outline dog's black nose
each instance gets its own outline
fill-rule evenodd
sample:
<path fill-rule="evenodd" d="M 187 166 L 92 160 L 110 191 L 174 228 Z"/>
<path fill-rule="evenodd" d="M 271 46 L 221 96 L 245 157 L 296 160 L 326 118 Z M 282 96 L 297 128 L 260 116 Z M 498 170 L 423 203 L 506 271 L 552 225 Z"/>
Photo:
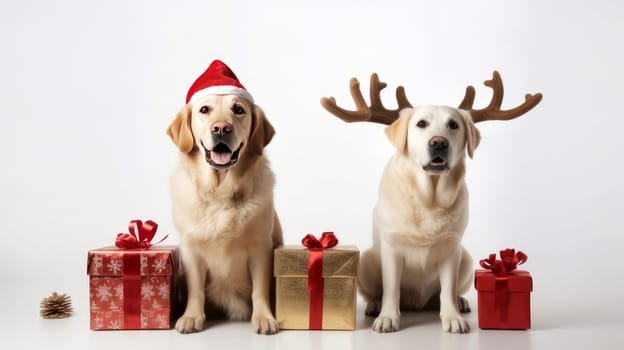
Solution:
<path fill-rule="evenodd" d="M 429 148 L 432 150 L 436 151 L 440 151 L 448 149 L 449 145 L 449 141 L 445 138 L 440 136 L 433 136 L 429 141 Z"/>
<path fill-rule="evenodd" d="M 232 132 L 232 124 L 229 123 L 224 121 L 218 121 L 213 124 L 211 128 L 212 133 L 218 135 L 223 136 Z"/>

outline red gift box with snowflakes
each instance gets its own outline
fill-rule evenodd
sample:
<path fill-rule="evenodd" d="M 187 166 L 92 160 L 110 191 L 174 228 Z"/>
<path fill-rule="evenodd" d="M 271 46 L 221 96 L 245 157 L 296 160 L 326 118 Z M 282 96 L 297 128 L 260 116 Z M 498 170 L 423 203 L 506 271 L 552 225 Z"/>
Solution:
<path fill-rule="evenodd" d="M 153 246 L 151 242 L 159 225 L 150 220 L 143 222 L 139 220 L 132 220 L 129 226 L 130 233 L 119 233 L 114 246 L 95 249 L 88 252 L 87 272 L 90 277 L 90 328 L 94 330 L 119 329 L 171 329 L 173 306 L 174 276 L 177 266 L 177 246 Z"/>
<path fill-rule="evenodd" d="M 170 329 L 172 321 L 172 309 L 173 277 L 176 267 L 176 246 L 152 247 L 146 250 L 126 250 L 115 247 L 107 247 L 88 251 L 88 274 L 90 278 L 90 327 L 94 330 L 117 329 Z M 136 274 L 129 270 L 134 269 L 129 265 L 136 265 L 131 260 L 137 261 Z"/>

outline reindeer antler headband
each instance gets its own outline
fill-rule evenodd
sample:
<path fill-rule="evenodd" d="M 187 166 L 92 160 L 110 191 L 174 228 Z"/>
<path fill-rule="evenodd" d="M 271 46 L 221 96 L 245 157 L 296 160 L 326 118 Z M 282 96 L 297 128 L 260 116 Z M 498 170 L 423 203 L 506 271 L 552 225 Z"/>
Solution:
<path fill-rule="evenodd" d="M 356 106 L 356 111 L 345 110 L 337 105 L 334 97 L 321 98 L 321 104 L 327 111 L 346 122 L 374 122 L 387 125 L 391 124 L 399 117 L 399 113 L 402 109 L 412 107 L 405 94 L 404 88 L 400 85 L 396 90 L 396 97 L 398 104 L 398 108 L 394 110 L 386 109 L 381 101 L 380 93 L 388 84 L 380 82 L 377 73 L 372 73 L 370 80 L 370 107 L 366 103 L 361 93 L 359 82 L 355 77 L 350 80 L 350 91 Z M 468 86 L 463 99 L 458 108 L 466 110 L 470 113 L 475 123 L 488 120 L 510 120 L 518 117 L 526 113 L 539 104 L 543 97 L 541 93 L 525 94 L 525 102 L 514 108 L 507 110 L 501 110 L 504 91 L 502 80 L 498 72 L 494 70 L 492 79 L 484 81 L 484 85 L 492 89 L 493 93 L 490 103 L 487 107 L 477 110 L 473 109 L 475 90 L 474 86 Z"/>

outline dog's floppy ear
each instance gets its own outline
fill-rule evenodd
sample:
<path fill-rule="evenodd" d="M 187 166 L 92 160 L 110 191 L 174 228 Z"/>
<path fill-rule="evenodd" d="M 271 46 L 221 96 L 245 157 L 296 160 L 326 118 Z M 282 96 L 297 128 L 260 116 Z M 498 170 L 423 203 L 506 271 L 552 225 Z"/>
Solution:
<path fill-rule="evenodd" d="M 479 130 L 477 129 L 469 112 L 461 110 L 459 110 L 461 114 L 465 124 L 466 128 L 466 147 L 468 155 L 472 160 L 474 152 L 478 146 L 480 142 L 481 138 Z"/>
<path fill-rule="evenodd" d="M 275 130 L 266 117 L 263 111 L 259 106 L 255 105 L 253 109 L 253 114 L 251 134 L 250 135 L 249 148 L 252 153 L 259 156 L 263 154 L 263 150 L 265 146 L 269 144 L 275 134 Z"/>
<path fill-rule="evenodd" d="M 194 147 L 194 139 L 191 128 L 191 117 L 192 105 L 187 103 L 179 112 L 174 120 L 167 129 L 167 133 L 175 144 L 179 147 L 180 151 L 184 153 L 188 153 L 192 151 Z"/>
<path fill-rule="evenodd" d="M 385 132 L 388 138 L 395 147 L 398 152 L 405 154 L 407 153 L 407 139 L 408 125 L 414 111 L 411 107 L 401 110 L 398 119 L 385 129 Z"/>

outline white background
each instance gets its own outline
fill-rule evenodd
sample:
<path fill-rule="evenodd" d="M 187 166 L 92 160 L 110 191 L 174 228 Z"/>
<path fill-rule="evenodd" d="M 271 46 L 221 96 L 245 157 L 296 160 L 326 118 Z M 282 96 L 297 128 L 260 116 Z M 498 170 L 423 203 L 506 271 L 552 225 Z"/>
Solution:
<path fill-rule="evenodd" d="M 606 348 L 624 344 L 622 313 L 622 228 L 622 106 L 624 7 L 619 1 L 315 1 L 305 5 L 290 1 L 58 1 L 4 0 L 0 5 L 0 158 L 1 162 L 0 343 L 16 348 L 206 348 L 225 345 L 240 348 L 329 348 L 360 349 L 385 347 L 463 348 L 549 348 Z M 374 335 L 360 309 L 357 332 L 284 332 L 272 337 L 254 336 L 246 323 L 221 323 L 196 335 L 185 336 L 172 332 L 93 332 L 89 331 L 86 250 L 110 244 L 131 218 L 155 219 L 172 245 L 178 241 L 171 217 L 168 177 L 178 158 L 177 150 L 164 131 L 183 104 L 188 87 L 216 57 L 230 65 L 267 114 L 278 133 L 267 149 L 277 180 L 275 199 L 287 243 L 298 243 L 303 234 L 334 230 L 343 244 L 357 244 L 362 251 L 370 245 L 370 219 L 382 170 L 393 150 L 380 125 L 343 123 L 321 108 L 319 97 L 334 95 L 343 106 L 352 107 L 347 81 L 358 76 L 366 95 L 369 74 L 376 71 L 390 86 L 383 95 L 387 106 L 395 107 L 392 89 L 403 84 L 413 104 L 458 104 L 468 83 L 477 86 L 477 107 L 489 102 L 490 91 L 481 84 L 495 68 L 501 72 L 506 90 L 505 108 L 522 103 L 524 93 L 542 91 L 545 100 L 529 114 L 511 122 L 479 123 L 483 139 L 468 167 L 471 215 L 463 243 L 477 260 L 508 246 L 528 253 L 526 268 L 534 275 L 533 330 L 526 332 L 479 331 L 474 311 L 469 317 L 474 332 L 463 336 L 442 333 L 435 313 L 405 315 L 399 334 Z M 39 301 L 53 291 L 69 293 L 74 298 L 75 316 L 59 322 L 38 319 Z M 475 293 L 467 294 L 475 307 Z"/>

